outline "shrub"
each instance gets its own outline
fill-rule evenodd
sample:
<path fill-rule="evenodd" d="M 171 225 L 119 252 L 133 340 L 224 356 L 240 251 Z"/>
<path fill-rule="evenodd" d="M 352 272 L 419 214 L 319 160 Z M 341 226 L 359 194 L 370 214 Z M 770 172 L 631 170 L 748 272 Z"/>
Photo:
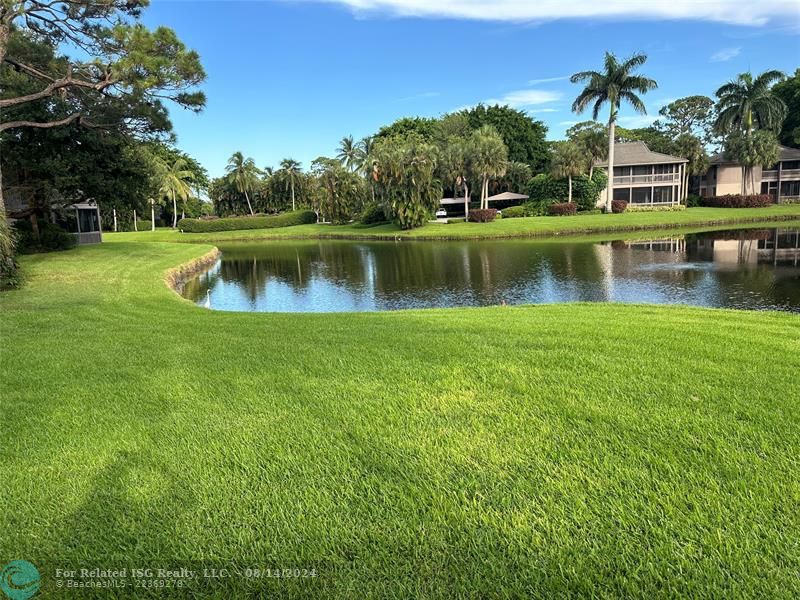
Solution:
<path fill-rule="evenodd" d="M 303 210 L 284 213 L 276 216 L 266 217 L 234 217 L 205 220 L 191 218 L 181 219 L 178 223 L 178 227 L 182 232 L 197 233 L 274 228 L 286 227 L 295 225 L 316 223 L 317 219 L 316 212 L 309 210 Z"/>
<path fill-rule="evenodd" d="M 378 203 L 370 203 L 363 210 L 359 219 L 362 224 L 369 225 L 387 222 L 389 219 L 387 218 L 383 208 Z"/>
<path fill-rule="evenodd" d="M 523 206 L 513 206 L 503 209 L 502 214 L 502 218 L 520 218 L 525 216 L 525 210 Z"/>
<path fill-rule="evenodd" d="M 16 250 L 17 236 L 7 219 L 4 210 L 0 207 L 0 289 L 8 287 L 18 287 L 22 284 L 16 259 Z"/>
<path fill-rule="evenodd" d="M 573 200 L 580 210 L 590 210 L 595 208 L 600 193 L 605 187 L 607 183 L 607 174 L 601 169 L 595 169 L 591 179 L 586 175 L 573 177 Z M 531 201 L 535 202 L 553 199 L 566 200 L 568 196 L 568 179 L 556 180 L 548 173 L 543 173 L 532 178 L 528 188 L 528 192 Z"/>
<path fill-rule="evenodd" d="M 74 247 L 77 242 L 75 237 L 57 225 L 40 219 L 38 223 L 39 235 L 39 242 L 35 238 L 31 222 L 27 220 L 19 220 L 14 223 L 15 234 L 17 238 L 17 249 L 19 253 L 30 253 L 42 251 L 50 251 L 65 250 Z"/>
<path fill-rule="evenodd" d="M 577 211 L 577 205 L 574 203 L 565 202 L 567 203 L 560 203 L 552 204 L 549 208 L 549 215 L 562 216 L 575 215 Z"/>
<path fill-rule="evenodd" d="M 702 199 L 700 196 L 693 194 L 689 194 L 686 199 L 686 206 L 690 208 L 698 207 L 702 205 Z"/>
<path fill-rule="evenodd" d="M 526 216 L 545 216 L 549 214 L 549 207 L 556 202 L 555 200 L 547 198 L 549 199 L 527 201 L 523 206 Z"/>
<path fill-rule="evenodd" d="M 628 204 L 625 200 L 613 200 L 611 205 L 612 213 L 623 213 L 626 211 Z"/>
<path fill-rule="evenodd" d="M 496 218 L 497 214 L 497 209 L 471 209 L 468 214 L 470 222 L 491 222 Z"/>
<path fill-rule="evenodd" d="M 719 208 L 753 208 L 770 206 L 773 202 L 773 198 L 769 195 L 763 193 L 758 195 L 728 195 L 706 198 L 702 198 L 702 202 L 703 206 Z"/>

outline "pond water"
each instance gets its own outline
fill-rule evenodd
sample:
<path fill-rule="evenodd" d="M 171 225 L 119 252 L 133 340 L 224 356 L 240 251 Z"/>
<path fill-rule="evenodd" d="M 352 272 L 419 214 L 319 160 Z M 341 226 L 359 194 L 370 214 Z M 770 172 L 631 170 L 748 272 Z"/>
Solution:
<path fill-rule="evenodd" d="M 214 267 L 185 283 L 183 295 L 199 304 L 216 310 L 295 312 L 370 311 L 421 308 L 586 301 L 610 301 L 800 311 L 800 229 L 757 229 L 717 231 L 654 240 L 585 242 L 567 241 L 522 241 L 376 242 L 319 240 L 221 244 L 222 257 Z"/>

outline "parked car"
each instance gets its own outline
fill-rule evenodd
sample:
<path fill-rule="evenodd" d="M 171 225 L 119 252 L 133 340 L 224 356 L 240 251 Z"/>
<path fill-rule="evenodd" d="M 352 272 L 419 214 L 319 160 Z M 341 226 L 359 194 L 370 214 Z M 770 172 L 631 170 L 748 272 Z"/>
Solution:
<path fill-rule="evenodd" d="M 436 211 L 435 216 L 437 219 L 440 218 L 447 218 L 447 213 L 445 209 L 441 208 Z"/>

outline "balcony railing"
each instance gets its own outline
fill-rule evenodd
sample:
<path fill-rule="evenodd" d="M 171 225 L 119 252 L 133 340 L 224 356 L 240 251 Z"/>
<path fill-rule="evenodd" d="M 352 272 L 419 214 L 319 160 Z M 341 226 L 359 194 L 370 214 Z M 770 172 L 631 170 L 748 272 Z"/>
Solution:
<path fill-rule="evenodd" d="M 800 179 L 800 169 L 784 169 L 780 174 L 781 181 L 797 180 Z M 778 181 L 778 170 L 766 170 L 762 172 L 762 181 Z"/>
<path fill-rule="evenodd" d="M 628 185 L 641 184 L 664 183 L 676 183 L 680 182 L 680 173 L 666 173 L 664 174 L 628 175 L 626 176 L 614 176 L 613 181 L 613 185 Z"/>

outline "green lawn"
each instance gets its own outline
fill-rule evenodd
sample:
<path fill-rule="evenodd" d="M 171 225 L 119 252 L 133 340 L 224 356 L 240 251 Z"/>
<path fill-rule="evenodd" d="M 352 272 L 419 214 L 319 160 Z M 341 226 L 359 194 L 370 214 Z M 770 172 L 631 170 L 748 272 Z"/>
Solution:
<path fill-rule="evenodd" d="M 420 228 L 404 231 L 392 224 L 368 226 L 358 224 L 338 226 L 321 224 L 296 226 L 276 229 L 246 230 L 197 234 L 181 233 L 167 229 L 134 233 L 105 234 L 107 241 L 125 240 L 170 241 L 200 241 L 294 238 L 320 238 L 329 237 L 395 239 L 399 238 L 428 239 L 462 239 L 532 237 L 602 232 L 629 231 L 639 229 L 661 229 L 669 227 L 685 227 L 800 218 L 800 204 L 784 204 L 763 208 L 743 209 L 693 208 L 682 211 L 638 212 L 611 215 L 597 214 L 563 217 L 540 217 L 500 219 L 491 223 L 456 223 L 450 224 L 430 223 Z"/>
<path fill-rule="evenodd" d="M 26 288 L 0 294 L 0 482 L 0 559 L 28 558 L 43 570 L 45 590 L 52 590 L 51 570 L 58 566 L 144 567 L 162 565 L 318 568 L 317 579 L 221 579 L 210 585 L 218 598 L 236 598 L 248 591 L 266 596 L 413 597 L 797 597 L 800 593 L 800 317 L 782 314 L 667 307 L 589 304 L 349 314 L 244 314 L 206 311 L 177 296 L 163 282 L 164 271 L 210 250 L 208 245 L 121 242 L 23 258 Z M 79 590 L 73 597 L 109 596 L 107 591 Z M 118 596 L 145 596 L 147 591 L 126 589 Z"/>

